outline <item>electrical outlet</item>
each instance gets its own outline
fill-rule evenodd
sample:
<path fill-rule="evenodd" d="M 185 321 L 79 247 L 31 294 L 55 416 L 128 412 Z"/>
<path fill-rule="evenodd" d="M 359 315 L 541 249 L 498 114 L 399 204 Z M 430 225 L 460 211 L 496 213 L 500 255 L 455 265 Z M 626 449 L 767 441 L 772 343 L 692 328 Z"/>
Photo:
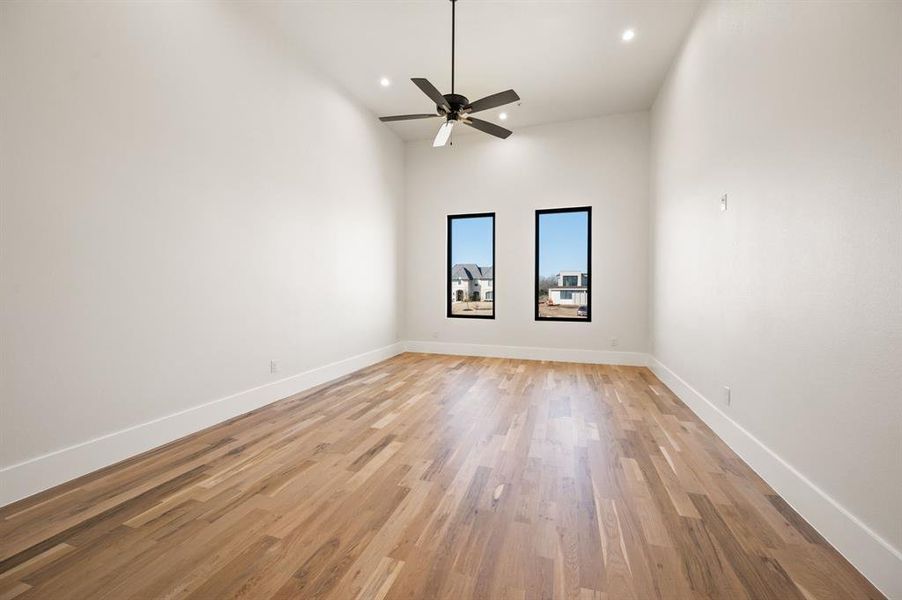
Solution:
<path fill-rule="evenodd" d="M 270 369 L 271 373 L 275 373 L 279 372 L 279 362 L 275 360 L 271 360 L 270 363 Z"/>
<path fill-rule="evenodd" d="M 731 389 L 727 386 L 723 386 L 723 404 L 726 406 L 731 406 Z"/>
<path fill-rule="evenodd" d="M 728 198 L 727 194 L 723 194 L 720 199 L 720 208 L 721 212 L 725 212 L 727 209 L 727 202 Z"/>
<path fill-rule="evenodd" d="M 617 347 L 619 342 L 618 343 L 618 338 L 614 337 L 613 336 L 610 340 L 610 343 L 611 347 Z"/>

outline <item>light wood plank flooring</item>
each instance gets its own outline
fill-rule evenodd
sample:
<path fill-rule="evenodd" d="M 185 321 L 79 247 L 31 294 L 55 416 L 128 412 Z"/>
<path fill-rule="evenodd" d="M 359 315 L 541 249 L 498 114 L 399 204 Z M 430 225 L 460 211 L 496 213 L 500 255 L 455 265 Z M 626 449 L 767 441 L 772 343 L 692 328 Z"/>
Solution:
<path fill-rule="evenodd" d="M 646 369 L 497 359 L 404 354 L 304 395 L 282 401 L 0 510 L 0 599 L 251 598 L 452 598 L 533 599 L 769 598 L 787 600 L 879 598 L 883 597 Z"/>

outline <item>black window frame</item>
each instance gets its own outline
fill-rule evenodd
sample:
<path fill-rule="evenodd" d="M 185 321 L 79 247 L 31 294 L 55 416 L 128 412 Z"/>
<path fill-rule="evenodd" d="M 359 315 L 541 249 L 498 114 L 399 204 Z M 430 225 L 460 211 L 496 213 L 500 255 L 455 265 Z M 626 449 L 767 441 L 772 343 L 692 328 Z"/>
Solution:
<path fill-rule="evenodd" d="M 496 297 L 496 253 L 495 239 L 496 233 L 496 212 L 485 212 L 481 213 L 471 213 L 447 215 L 446 284 L 446 318 L 475 319 L 485 319 L 494 320 L 497 306 Z M 492 218 L 492 268 L 493 272 L 492 285 L 492 315 L 472 315 L 452 314 L 451 289 L 452 291 L 451 275 L 453 266 L 452 261 L 452 225 L 454 220 L 472 218 L 488 218 Z"/>
<path fill-rule="evenodd" d="M 590 323 L 592 311 L 592 282 L 594 278 L 592 274 L 592 206 L 581 206 L 579 207 L 571 207 L 547 209 L 540 209 L 535 211 L 535 248 L 534 297 L 534 320 L 545 322 L 569 322 Z M 540 244 L 540 220 L 542 215 L 564 213 L 586 212 L 587 216 L 587 267 L 588 281 L 586 286 L 586 318 L 544 317 L 539 315 L 539 281 L 540 277 L 539 268 Z"/>

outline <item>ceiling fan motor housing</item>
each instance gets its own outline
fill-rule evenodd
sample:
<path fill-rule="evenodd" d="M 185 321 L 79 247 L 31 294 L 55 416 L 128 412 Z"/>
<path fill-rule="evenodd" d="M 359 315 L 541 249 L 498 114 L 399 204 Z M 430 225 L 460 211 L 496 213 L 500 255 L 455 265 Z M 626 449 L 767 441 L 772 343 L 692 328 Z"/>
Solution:
<path fill-rule="evenodd" d="M 470 104 L 468 98 L 462 95 L 456 94 L 445 94 L 443 96 L 447 101 L 451 108 L 451 113 L 448 115 L 449 117 L 458 115 L 466 105 Z M 443 114 L 445 111 L 444 107 L 437 105 L 436 107 L 439 114 Z"/>

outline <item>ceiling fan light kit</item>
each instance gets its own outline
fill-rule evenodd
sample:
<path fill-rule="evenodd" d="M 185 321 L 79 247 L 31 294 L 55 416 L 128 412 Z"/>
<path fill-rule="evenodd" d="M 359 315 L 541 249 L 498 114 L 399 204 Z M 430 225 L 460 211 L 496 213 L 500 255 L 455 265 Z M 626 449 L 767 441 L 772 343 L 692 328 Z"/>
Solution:
<path fill-rule="evenodd" d="M 491 95 L 470 103 L 467 97 L 454 92 L 455 71 L 455 27 L 456 17 L 455 10 L 456 0 L 450 0 L 452 4 L 451 94 L 443 94 L 425 78 L 414 78 L 410 80 L 436 104 L 436 112 L 427 114 L 415 114 L 380 117 L 380 121 L 387 122 L 441 117 L 446 118 L 434 139 L 433 147 L 439 147 L 447 144 L 454 126 L 458 123 L 472 127 L 478 130 L 502 139 L 509 137 L 513 132 L 493 123 L 472 117 L 472 113 L 499 107 L 520 100 L 516 92 L 511 89 Z"/>

